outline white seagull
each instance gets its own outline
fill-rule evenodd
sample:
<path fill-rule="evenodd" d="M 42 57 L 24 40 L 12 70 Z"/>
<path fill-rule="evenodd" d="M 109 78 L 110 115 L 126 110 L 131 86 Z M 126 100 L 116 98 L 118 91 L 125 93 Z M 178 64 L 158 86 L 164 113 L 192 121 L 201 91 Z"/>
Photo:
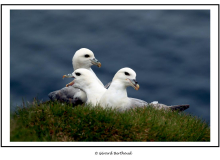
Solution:
<path fill-rule="evenodd" d="M 91 68 L 92 65 L 97 65 L 95 66 L 101 67 L 101 63 L 95 58 L 94 53 L 90 50 L 86 48 L 82 48 L 78 50 L 77 50 L 74 55 L 72 59 L 73 70 L 79 69 L 80 68 L 84 68 L 90 72 L 95 78 L 100 85 L 104 87 L 104 86 L 100 80 L 98 78 Z M 70 87 L 65 87 L 59 90 L 55 91 L 52 92 L 48 94 L 50 100 L 58 100 L 58 101 L 71 103 L 75 105 L 85 103 L 87 98 L 85 92 L 84 92 L 81 90 L 72 86 Z"/>
<path fill-rule="evenodd" d="M 100 101 L 100 105 L 105 108 L 109 107 L 116 108 L 121 111 L 122 111 L 136 107 L 142 107 L 150 105 L 159 109 L 163 108 L 167 109 L 176 110 L 182 111 L 190 107 L 188 106 L 190 105 L 184 105 L 168 106 L 163 104 L 159 104 L 156 102 L 148 103 L 144 101 L 139 99 L 131 98 L 127 97 L 127 92 L 126 88 L 130 86 L 132 86 L 135 90 L 139 90 L 139 85 L 136 80 L 136 73 L 130 68 L 121 68 L 115 75 L 107 91 L 102 96 Z"/>
<path fill-rule="evenodd" d="M 81 68 L 76 70 L 71 74 L 62 76 L 65 78 L 74 78 L 74 80 L 65 86 L 67 86 L 77 88 L 85 92 L 87 97 L 86 104 L 91 104 L 94 106 L 98 105 L 99 102 L 102 96 L 106 91 L 107 89 L 101 84 L 99 82 L 94 74 L 88 70 L 83 68 Z"/>

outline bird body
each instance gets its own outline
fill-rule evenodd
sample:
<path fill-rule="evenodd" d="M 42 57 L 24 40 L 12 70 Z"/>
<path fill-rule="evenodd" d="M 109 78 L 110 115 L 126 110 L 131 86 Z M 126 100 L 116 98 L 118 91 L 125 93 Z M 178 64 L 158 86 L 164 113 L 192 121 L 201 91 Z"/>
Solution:
<path fill-rule="evenodd" d="M 126 67 L 121 69 L 117 72 L 113 78 L 112 82 L 107 85 L 110 88 L 106 89 L 103 84 L 98 78 L 91 68 L 92 65 L 96 65 L 100 68 L 101 64 L 94 56 L 93 52 L 86 48 L 82 48 L 76 52 L 72 59 L 72 61 L 74 72 L 71 74 L 65 75 L 62 77 L 70 78 L 74 78 L 74 80 L 61 89 L 50 93 L 49 96 L 51 100 L 56 100 L 62 101 L 69 102 L 75 105 L 84 103 L 88 104 L 92 104 L 94 106 L 99 105 L 104 108 L 116 108 L 121 111 L 137 107 L 144 107 L 150 105 L 156 108 L 161 109 L 179 110 L 182 111 L 190 107 L 187 105 L 183 105 L 169 106 L 162 104 L 156 102 L 148 103 L 142 100 L 134 98 L 127 97 L 127 87 L 132 86 L 135 90 L 139 90 L 139 85 L 136 79 L 136 75 L 135 71 L 130 68 Z"/>
<path fill-rule="evenodd" d="M 100 100 L 102 96 L 106 90 L 106 88 L 101 84 L 99 82 L 94 74 L 88 70 L 83 68 L 82 68 L 75 70 L 72 74 L 68 76 L 63 76 L 69 78 L 74 78 L 74 80 L 67 85 L 70 87 L 72 87 L 77 88 L 81 90 L 86 93 L 87 99 L 85 102 L 87 104 L 91 104 L 94 106 L 98 105 Z"/>
<path fill-rule="evenodd" d="M 59 90 L 54 91 L 48 94 L 49 98 L 52 100 L 58 100 L 58 101 L 71 103 L 75 105 L 85 103 L 87 98 L 85 92 L 77 88 L 70 86 L 72 87 L 65 87 Z M 99 67 L 101 67 L 101 63 L 96 59 L 92 51 L 88 49 L 84 48 L 82 48 L 75 52 L 75 53 L 72 59 L 73 70 L 79 69 L 80 68 L 84 68 L 91 72 L 100 84 L 104 86 L 100 80 L 98 78 L 91 68 L 92 65 L 96 65 Z"/>
<path fill-rule="evenodd" d="M 139 90 L 139 85 L 136 80 L 136 75 L 135 71 L 130 68 L 125 67 L 119 70 L 115 75 L 108 89 L 103 95 L 100 101 L 100 105 L 105 108 L 116 108 L 121 111 L 137 107 L 144 107 L 150 105 L 158 109 L 162 109 L 181 110 L 181 111 L 187 109 L 188 106 L 189 108 L 189 105 L 183 105 L 169 106 L 162 104 L 160 104 L 156 102 L 148 103 L 142 100 L 134 98 L 127 97 L 127 92 L 126 88 L 130 86 L 132 86 L 135 90 Z"/>

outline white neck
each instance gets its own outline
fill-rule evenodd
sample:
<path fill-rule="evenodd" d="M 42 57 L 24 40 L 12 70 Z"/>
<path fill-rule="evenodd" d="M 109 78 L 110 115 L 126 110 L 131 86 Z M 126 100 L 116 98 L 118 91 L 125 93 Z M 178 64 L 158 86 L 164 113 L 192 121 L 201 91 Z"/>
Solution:
<path fill-rule="evenodd" d="M 106 91 L 106 88 L 105 88 L 97 81 L 94 82 L 88 85 L 84 88 L 84 90 L 87 96 L 87 99 L 86 104 L 90 103 L 95 106 L 96 105 L 98 104 L 102 96 Z"/>
<path fill-rule="evenodd" d="M 83 67 L 77 63 L 72 62 L 74 63 L 72 63 L 74 72 L 76 69 L 83 68 L 90 70 L 92 68 L 88 67 L 83 66 L 85 67 Z"/>
<path fill-rule="evenodd" d="M 103 88 L 104 86 L 103 84 L 96 75 L 91 68 L 88 69 L 95 75 L 96 79 Z"/>
<path fill-rule="evenodd" d="M 127 96 L 127 92 L 126 87 L 123 83 L 118 80 L 114 80 L 111 84 L 108 90 L 109 92 L 113 92 L 117 95 L 120 95 L 120 98 L 126 98 Z"/>

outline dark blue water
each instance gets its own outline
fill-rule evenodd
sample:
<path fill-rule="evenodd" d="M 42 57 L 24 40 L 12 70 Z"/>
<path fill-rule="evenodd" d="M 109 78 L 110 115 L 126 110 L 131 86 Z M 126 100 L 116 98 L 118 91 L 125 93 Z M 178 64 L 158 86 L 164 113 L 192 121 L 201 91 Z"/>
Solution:
<path fill-rule="evenodd" d="M 132 87 L 128 88 L 128 96 L 141 99 L 148 102 L 157 101 L 168 105 L 185 104 L 190 104 L 190 108 L 185 112 L 201 117 L 209 123 L 210 119 L 210 10 L 10 10 L 10 92 L 11 110 L 14 110 L 15 106 L 21 104 L 23 98 L 28 101 L 32 101 L 34 96 L 43 101 L 49 100 L 48 93 L 55 90 L 60 89 L 66 85 L 70 80 L 61 78 L 64 74 L 73 73 L 72 64 L 71 60 L 76 50 L 83 48 L 87 48 L 93 51 L 96 57 L 102 64 L 101 69 L 93 65 L 93 70 L 104 84 L 108 83 L 113 77 L 118 70 L 124 67 L 129 67 L 136 71 L 140 89 L 136 92 Z"/>

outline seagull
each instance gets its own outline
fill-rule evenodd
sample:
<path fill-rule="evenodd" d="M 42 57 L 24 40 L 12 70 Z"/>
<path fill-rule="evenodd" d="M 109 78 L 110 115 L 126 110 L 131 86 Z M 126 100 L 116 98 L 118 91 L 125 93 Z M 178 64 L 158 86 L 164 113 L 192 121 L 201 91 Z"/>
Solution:
<path fill-rule="evenodd" d="M 98 104 L 102 96 L 106 91 L 107 89 L 101 84 L 99 82 L 94 74 L 88 70 L 83 68 L 81 68 L 76 70 L 71 74 L 65 75 L 64 74 L 63 78 L 74 78 L 74 80 L 66 85 L 68 87 L 72 87 L 77 88 L 81 90 L 85 93 L 86 93 L 87 99 L 85 103 L 87 104 L 91 104 L 93 106 L 99 105 Z"/>
<path fill-rule="evenodd" d="M 77 50 L 74 55 L 72 59 L 73 71 L 79 69 L 79 68 L 83 68 L 90 72 L 94 76 L 98 83 L 104 87 L 104 86 L 100 80 L 98 78 L 91 68 L 92 65 L 95 65 L 99 67 L 99 68 L 101 67 L 101 63 L 95 58 L 94 53 L 90 50 L 86 48 L 82 48 L 78 50 Z M 67 102 L 72 104 L 75 105 L 81 104 L 85 102 L 87 98 L 85 92 L 84 92 L 81 90 L 72 86 L 70 87 L 65 87 L 59 90 L 54 91 L 48 94 L 50 100 L 57 100 L 63 102 Z"/>
<path fill-rule="evenodd" d="M 142 100 L 128 97 L 126 88 L 130 86 L 132 86 L 135 90 L 139 90 L 139 85 L 137 81 L 136 80 L 136 75 L 135 71 L 130 68 L 126 67 L 119 70 L 115 75 L 112 81 L 107 90 L 103 95 L 100 100 L 100 105 L 105 108 L 106 108 L 110 107 L 115 108 L 121 111 L 125 111 L 125 110 L 137 107 L 142 107 L 150 105 L 159 109 L 166 109 L 177 110 L 182 111 L 190 107 L 188 106 L 190 105 L 183 105 L 169 106 L 162 104 L 160 104 L 157 102 L 148 103 Z"/>

